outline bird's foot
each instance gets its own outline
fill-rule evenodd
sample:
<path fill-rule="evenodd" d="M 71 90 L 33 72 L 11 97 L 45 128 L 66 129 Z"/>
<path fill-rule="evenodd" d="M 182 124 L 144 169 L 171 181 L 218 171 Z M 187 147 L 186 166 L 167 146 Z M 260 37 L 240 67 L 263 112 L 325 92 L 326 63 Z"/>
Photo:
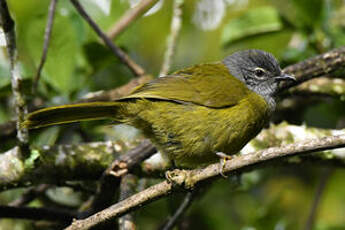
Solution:
<path fill-rule="evenodd" d="M 227 177 L 224 173 L 223 171 L 224 169 L 225 164 L 227 160 L 231 160 L 232 158 L 233 157 L 222 152 L 217 152 L 216 154 L 220 159 L 220 166 L 219 170 L 220 176 L 221 174 L 224 178 L 228 178 Z"/>
<path fill-rule="evenodd" d="M 175 169 L 176 170 L 167 171 L 165 172 L 165 176 L 169 183 L 170 183 L 174 186 L 178 186 L 182 187 L 182 186 L 186 189 L 191 189 L 193 188 L 195 183 L 192 178 L 192 176 L 189 170 L 185 170 Z"/>

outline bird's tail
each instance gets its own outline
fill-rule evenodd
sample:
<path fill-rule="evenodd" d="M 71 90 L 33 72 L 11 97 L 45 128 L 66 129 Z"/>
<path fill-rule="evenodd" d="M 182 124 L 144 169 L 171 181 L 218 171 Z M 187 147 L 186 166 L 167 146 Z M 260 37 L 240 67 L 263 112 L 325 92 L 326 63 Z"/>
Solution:
<path fill-rule="evenodd" d="M 66 105 L 59 106 L 46 108 L 38 110 L 27 115 L 24 122 L 22 124 L 23 127 L 31 129 L 36 128 L 54 125 L 81 121 L 90 120 L 110 119 L 116 117 L 117 111 L 122 102 L 92 102 L 90 103 L 85 103 Z"/>

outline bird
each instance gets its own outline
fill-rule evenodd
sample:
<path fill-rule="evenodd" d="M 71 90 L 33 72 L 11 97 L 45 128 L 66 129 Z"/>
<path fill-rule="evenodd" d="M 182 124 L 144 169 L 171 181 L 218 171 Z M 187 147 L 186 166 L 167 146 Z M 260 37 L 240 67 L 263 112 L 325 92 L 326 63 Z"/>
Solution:
<path fill-rule="evenodd" d="M 60 124 L 89 120 L 109 119 L 117 123 L 124 123 L 135 127 L 142 131 L 145 136 L 151 140 L 156 147 L 165 157 L 169 159 L 173 167 L 191 169 L 203 167 L 209 164 L 219 161 L 219 155 L 230 156 L 237 153 L 253 138 L 258 134 L 269 121 L 276 107 L 276 97 L 279 90 L 280 81 L 295 81 L 294 77 L 283 72 L 276 58 L 271 54 L 261 50 L 251 49 L 236 52 L 217 62 L 200 64 L 179 70 L 163 77 L 157 78 L 136 88 L 128 95 L 114 101 L 106 102 L 89 102 L 44 108 L 28 114 L 22 124 L 23 127 L 31 129 Z"/>

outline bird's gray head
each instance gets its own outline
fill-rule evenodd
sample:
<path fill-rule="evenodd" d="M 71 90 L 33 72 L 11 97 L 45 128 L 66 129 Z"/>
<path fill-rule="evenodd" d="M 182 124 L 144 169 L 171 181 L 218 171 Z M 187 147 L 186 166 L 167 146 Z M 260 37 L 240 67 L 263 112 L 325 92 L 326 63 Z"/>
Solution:
<path fill-rule="evenodd" d="M 259 50 L 246 50 L 237 52 L 225 58 L 223 62 L 227 67 L 232 75 L 240 80 L 246 84 L 248 88 L 258 94 L 262 95 L 265 99 L 270 105 L 274 110 L 275 102 L 273 98 L 278 91 L 279 82 L 287 80 L 295 80 L 295 78 L 282 72 L 278 62 L 272 54 Z"/>

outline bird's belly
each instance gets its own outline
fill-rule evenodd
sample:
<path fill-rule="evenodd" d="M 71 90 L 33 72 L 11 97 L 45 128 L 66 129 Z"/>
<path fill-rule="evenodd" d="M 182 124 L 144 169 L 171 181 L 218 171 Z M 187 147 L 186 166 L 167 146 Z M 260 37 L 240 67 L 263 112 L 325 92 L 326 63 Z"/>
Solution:
<path fill-rule="evenodd" d="M 146 106 L 151 107 L 136 114 L 137 120 L 133 125 L 142 130 L 146 136 L 152 140 L 160 151 L 167 155 L 170 160 L 178 167 L 187 168 L 192 168 L 201 167 L 219 160 L 218 156 L 214 153 L 219 152 L 223 152 L 227 154 L 235 154 L 252 138 L 261 130 L 267 120 L 265 116 L 265 111 L 257 111 L 257 109 L 252 109 L 252 104 L 244 103 L 228 108 L 212 108 L 190 104 L 180 104 L 172 102 L 153 102 L 146 101 Z"/>

